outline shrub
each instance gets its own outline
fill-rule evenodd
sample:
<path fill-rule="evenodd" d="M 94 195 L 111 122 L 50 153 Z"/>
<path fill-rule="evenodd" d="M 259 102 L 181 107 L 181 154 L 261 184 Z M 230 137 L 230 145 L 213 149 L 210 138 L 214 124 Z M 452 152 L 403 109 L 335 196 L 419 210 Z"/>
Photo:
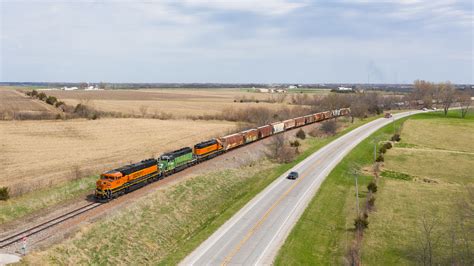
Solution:
<path fill-rule="evenodd" d="M 57 98 L 53 96 L 48 96 L 46 99 L 46 103 L 50 104 L 51 105 L 55 105 L 56 101 L 57 103 Z"/>
<path fill-rule="evenodd" d="M 31 96 L 33 96 L 34 97 L 38 95 L 38 92 L 36 90 L 32 90 L 31 92 Z"/>
<path fill-rule="evenodd" d="M 399 142 L 401 139 L 399 134 L 394 134 L 391 139 L 393 141 Z"/>
<path fill-rule="evenodd" d="M 301 145 L 298 140 L 296 140 L 292 142 L 290 140 L 290 146 L 293 147 L 299 147 Z"/>
<path fill-rule="evenodd" d="M 94 113 L 91 117 L 90 119 L 95 120 L 99 118 L 99 117 L 98 113 Z"/>
<path fill-rule="evenodd" d="M 379 148 L 379 152 L 382 154 L 384 154 L 386 151 L 387 150 L 385 146 L 383 146 Z"/>
<path fill-rule="evenodd" d="M 357 217 L 354 221 L 354 225 L 357 230 L 363 230 L 367 228 L 369 223 L 366 217 Z"/>
<path fill-rule="evenodd" d="M 337 129 L 337 125 L 336 121 L 332 120 L 328 120 L 330 121 L 323 122 L 321 126 L 321 130 L 325 133 L 330 135 L 334 135 L 335 134 Z"/>
<path fill-rule="evenodd" d="M 386 150 L 390 149 L 394 146 L 392 146 L 391 142 L 386 142 L 385 144 L 384 142 L 383 148 L 384 146 Z"/>
<path fill-rule="evenodd" d="M 45 93 L 42 92 L 38 94 L 38 99 L 43 100 L 41 101 L 45 101 L 47 97 Z"/>
<path fill-rule="evenodd" d="M 56 107 L 60 107 L 61 105 L 65 105 L 65 103 L 61 101 L 57 101 L 55 104 Z"/>
<path fill-rule="evenodd" d="M 379 154 L 376 159 L 376 162 L 384 162 L 384 159 L 383 154 Z"/>
<path fill-rule="evenodd" d="M 302 139 L 303 141 L 306 137 L 306 134 L 304 130 L 303 129 L 299 129 L 297 133 L 296 132 L 296 137 Z"/>
<path fill-rule="evenodd" d="M 6 201 L 7 200 L 10 198 L 9 192 L 9 188 L 7 187 L 0 187 L 0 200 Z"/>
<path fill-rule="evenodd" d="M 367 189 L 373 193 L 376 193 L 377 191 L 377 187 L 376 183 L 372 181 L 373 182 L 371 182 L 367 185 Z"/>

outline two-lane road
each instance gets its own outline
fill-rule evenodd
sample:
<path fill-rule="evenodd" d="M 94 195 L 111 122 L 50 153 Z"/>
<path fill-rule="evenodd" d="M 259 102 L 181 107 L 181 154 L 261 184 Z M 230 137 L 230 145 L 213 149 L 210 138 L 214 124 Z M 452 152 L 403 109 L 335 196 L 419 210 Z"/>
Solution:
<path fill-rule="evenodd" d="M 300 176 L 295 180 L 286 179 L 287 172 L 277 179 L 247 204 L 195 250 L 181 262 L 181 265 L 211 265 L 242 264 L 246 265 L 265 264 L 271 264 L 281 246 L 291 230 L 328 174 L 342 159 L 348 153 L 358 144 L 377 130 L 397 119 L 419 112 L 415 111 L 397 114 L 391 119 L 381 118 L 364 125 L 340 137 L 313 154 L 290 170 L 299 172 Z"/>

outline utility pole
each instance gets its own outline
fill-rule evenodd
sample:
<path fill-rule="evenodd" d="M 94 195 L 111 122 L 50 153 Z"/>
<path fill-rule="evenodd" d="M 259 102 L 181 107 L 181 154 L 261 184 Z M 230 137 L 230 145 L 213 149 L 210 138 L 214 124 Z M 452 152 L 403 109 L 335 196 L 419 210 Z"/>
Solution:
<path fill-rule="evenodd" d="M 356 195 L 356 203 L 357 217 L 361 217 L 359 215 L 359 203 L 358 188 L 358 178 L 357 174 L 354 174 L 355 181 Z"/>
<path fill-rule="evenodd" d="M 394 131 L 393 133 L 395 136 L 396 132 L 395 123 L 395 119 L 393 115 L 392 116 L 392 121 L 393 131 Z"/>
<path fill-rule="evenodd" d="M 376 148 L 377 144 L 374 138 L 374 164 L 376 161 Z"/>

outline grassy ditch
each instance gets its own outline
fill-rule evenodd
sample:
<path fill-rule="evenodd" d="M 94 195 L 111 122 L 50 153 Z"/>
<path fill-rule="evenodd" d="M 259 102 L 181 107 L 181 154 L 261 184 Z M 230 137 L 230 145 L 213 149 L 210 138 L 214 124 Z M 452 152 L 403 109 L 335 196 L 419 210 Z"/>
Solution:
<path fill-rule="evenodd" d="M 92 191 L 95 186 L 95 180 L 97 180 L 98 176 L 91 176 L 89 177 L 83 178 L 71 181 L 48 188 L 39 190 L 17 197 L 11 198 L 6 201 L 0 201 L 0 224 L 2 224 L 19 218 L 39 210 L 47 208 L 78 197 L 82 195 L 85 197 L 88 191 Z"/>
<path fill-rule="evenodd" d="M 391 124 L 377 131 L 354 148 L 332 171 L 321 186 L 318 192 L 309 205 L 281 248 L 275 262 L 276 265 L 315 265 L 340 264 L 344 263 L 344 256 L 352 236 L 353 224 L 353 218 L 355 218 L 355 198 L 354 179 L 350 174 L 350 169 L 356 165 L 370 165 L 373 160 L 373 139 L 388 140 L 393 133 L 393 125 Z M 367 192 L 365 188 L 372 178 L 368 175 L 362 175 L 358 177 L 359 187 L 359 198 L 365 198 Z M 407 118 L 395 121 L 395 127 L 400 127 Z"/>
<path fill-rule="evenodd" d="M 115 213 L 102 221 L 84 228 L 76 235 L 63 243 L 41 252 L 34 253 L 26 257 L 26 262 L 35 263 L 82 264 L 130 264 L 176 264 L 194 249 L 258 193 L 283 173 L 329 142 L 357 127 L 372 120 L 368 119 L 350 125 L 335 136 L 324 138 L 313 138 L 309 137 L 303 142 L 305 149 L 292 163 L 284 164 L 271 163 L 266 160 L 261 160 L 254 162 L 247 166 L 232 170 L 222 170 L 196 177 L 157 191 L 145 197 L 138 200 L 136 204 Z"/>

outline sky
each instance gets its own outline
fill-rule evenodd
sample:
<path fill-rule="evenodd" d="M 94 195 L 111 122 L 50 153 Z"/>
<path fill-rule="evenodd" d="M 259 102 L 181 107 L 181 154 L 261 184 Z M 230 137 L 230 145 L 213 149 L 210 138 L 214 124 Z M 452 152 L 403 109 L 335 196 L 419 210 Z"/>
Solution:
<path fill-rule="evenodd" d="M 222 1 L 216 0 L 134 1 L 106 0 L 86 1 L 0 0 L 0 82 L 116 82 L 203 83 L 207 82 L 230 83 L 411 83 L 418 78 L 437 82 L 449 80 L 456 83 L 474 83 L 473 52 L 473 1 L 439 0 L 389 0 L 385 1 L 363 0 L 326 0 L 320 1 L 298 0 L 236 0 Z"/>

